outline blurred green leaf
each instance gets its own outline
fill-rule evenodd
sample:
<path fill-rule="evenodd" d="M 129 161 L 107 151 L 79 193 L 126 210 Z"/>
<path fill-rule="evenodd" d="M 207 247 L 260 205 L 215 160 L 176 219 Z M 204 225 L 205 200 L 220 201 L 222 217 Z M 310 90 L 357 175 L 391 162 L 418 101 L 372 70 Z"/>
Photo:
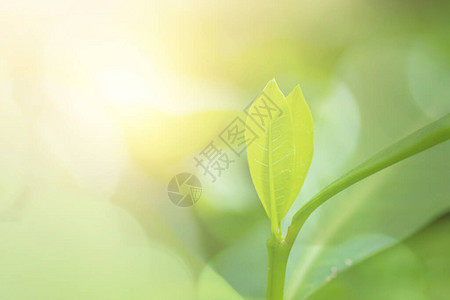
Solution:
<path fill-rule="evenodd" d="M 154 240 L 149 243 L 138 223 L 121 209 L 106 201 L 102 201 L 68 183 L 67 178 L 60 173 L 58 186 L 41 184 L 29 194 L 28 203 L 20 221 L 0 222 L 0 237 L 1 243 L 0 266 L 1 299 L 87 299 L 111 300 L 132 299 L 195 299 L 195 285 L 194 280 L 185 263 L 173 251 Z"/>
<path fill-rule="evenodd" d="M 244 300 L 226 281 L 211 268 L 208 266 L 206 266 L 203 271 L 201 275 L 199 281 L 198 294 L 198 300 Z"/>
<path fill-rule="evenodd" d="M 240 294 L 246 298 L 253 297 L 265 297 L 267 277 L 267 268 L 268 266 L 266 248 L 267 233 L 270 229 L 266 220 L 263 220 L 255 224 L 253 228 L 244 233 L 242 237 L 220 253 L 211 261 L 212 265 Z"/>
<path fill-rule="evenodd" d="M 336 271 L 329 279 L 329 283 L 324 288 L 310 296 L 309 300 L 334 299 L 361 299 L 363 294 L 364 299 L 380 299 L 395 300 L 399 299 L 442 300 L 447 299 L 450 292 L 450 271 L 450 240 L 447 235 L 450 230 L 450 215 L 447 214 L 399 244 L 385 250 L 365 261 L 342 273 Z"/>

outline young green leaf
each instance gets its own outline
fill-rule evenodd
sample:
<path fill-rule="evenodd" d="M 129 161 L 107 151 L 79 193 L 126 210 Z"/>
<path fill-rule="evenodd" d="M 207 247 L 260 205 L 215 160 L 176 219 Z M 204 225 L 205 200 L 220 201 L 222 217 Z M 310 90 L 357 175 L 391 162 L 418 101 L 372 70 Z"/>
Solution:
<path fill-rule="evenodd" d="M 299 87 L 295 88 L 293 92 L 286 99 L 277 86 L 276 82 L 272 79 L 251 106 L 246 124 L 251 130 L 246 131 L 247 139 L 247 152 L 251 176 L 259 197 L 272 224 L 272 232 L 279 232 L 280 224 L 299 192 L 309 169 L 313 152 L 313 124 L 310 112 Z M 259 133 L 256 139 L 252 140 L 253 131 Z"/>

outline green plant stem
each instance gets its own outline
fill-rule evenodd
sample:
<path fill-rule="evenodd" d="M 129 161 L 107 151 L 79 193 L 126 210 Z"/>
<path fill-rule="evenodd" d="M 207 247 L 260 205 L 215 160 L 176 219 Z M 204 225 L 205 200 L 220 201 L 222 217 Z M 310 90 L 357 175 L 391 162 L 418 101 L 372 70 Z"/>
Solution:
<path fill-rule="evenodd" d="M 267 300 L 282 300 L 283 298 L 285 278 L 287 263 L 291 247 L 286 242 L 281 236 L 280 234 L 272 234 L 270 238 L 267 242 L 268 258 L 268 272 L 267 295 Z"/>
<path fill-rule="evenodd" d="M 268 274 L 267 300 L 283 300 L 283 293 L 287 263 L 290 251 L 303 225 L 307 219 L 319 206 L 332 197 L 348 187 L 379 171 L 405 159 L 421 152 L 450 139 L 450 113 L 446 116 L 420 129 L 396 143 L 383 150 L 327 186 L 304 205 L 294 216 L 287 232 L 286 238 L 283 238 L 280 232 L 272 232 L 271 236 L 267 243 L 269 264 Z"/>
<path fill-rule="evenodd" d="M 418 130 L 394 144 L 386 148 L 330 184 L 321 191 L 305 204 L 294 216 L 286 237 L 286 242 L 292 246 L 300 230 L 307 219 L 315 210 L 326 201 L 343 190 L 369 176 L 379 171 L 405 159 L 443 142 L 450 138 L 450 113 L 440 119 Z"/>

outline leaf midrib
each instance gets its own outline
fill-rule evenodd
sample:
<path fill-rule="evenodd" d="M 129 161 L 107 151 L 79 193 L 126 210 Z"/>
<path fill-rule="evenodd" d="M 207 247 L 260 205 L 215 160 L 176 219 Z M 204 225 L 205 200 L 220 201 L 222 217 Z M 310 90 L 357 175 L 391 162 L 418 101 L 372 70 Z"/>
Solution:
<path fill-rule="evenodd" d="M 266 141 L 267 143 L 266 147 L 268 152 L 268 157 L 269 179 L 269 189 L 270 199 L 269 199 L 271 210 L 271 229 L 274 233 L 278 232 L 279 228 L 278 219 L 278 215 L 275 201 L 275 197 L 273 177 L 273 163 L 272 165 L 273 160 L 272 141 L 272 124 L 269 125 L 267 129 L 268 132 Z"/>

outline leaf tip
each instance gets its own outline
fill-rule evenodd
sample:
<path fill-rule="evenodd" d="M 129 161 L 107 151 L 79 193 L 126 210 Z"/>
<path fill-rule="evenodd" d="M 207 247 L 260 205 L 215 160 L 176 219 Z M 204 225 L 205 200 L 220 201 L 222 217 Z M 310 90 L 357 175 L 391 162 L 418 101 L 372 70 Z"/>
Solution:
<path fill-rule="evenodd" d="M 288 96 L 289 98 L 293 97 L 297 97 L 298 96 L 303 95 L 300 85 L 297 84 L 294 88 L 290 93 Z"/>

